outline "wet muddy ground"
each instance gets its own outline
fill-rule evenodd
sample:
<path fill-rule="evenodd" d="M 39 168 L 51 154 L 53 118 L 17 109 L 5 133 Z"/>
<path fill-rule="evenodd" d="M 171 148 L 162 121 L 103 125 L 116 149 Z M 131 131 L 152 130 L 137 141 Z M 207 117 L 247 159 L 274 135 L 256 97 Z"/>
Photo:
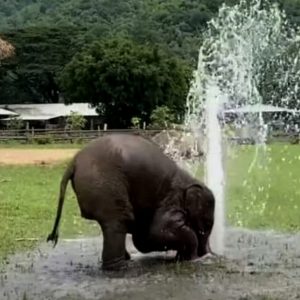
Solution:
<path fill-rule="evenodd" d="M 43 244 L 33 252 L 16 255 L 10 258 L 10 262 L 2 268 L 0 275 L 0 299 L 57 299 L 63 300 L 96 299 L 211 299 L 300 299 L 300 234 L 292 235 L 277 234 L 273 232 L 261 232 L 236 229 L 227 229 L 225 258 L 210 258 L 202 262 L 177 264 L 173 262 L 173 256 L 164 254 L 141 255 L 129 244 L 129 249 L 132 254 L 133 260 L 126 272 L 114 273 L 102 273 L 101 268 L 100 255 L 102 243 L 100 238 L 77 240 L 60 240 L 55 249 L 49 244 Z"/>

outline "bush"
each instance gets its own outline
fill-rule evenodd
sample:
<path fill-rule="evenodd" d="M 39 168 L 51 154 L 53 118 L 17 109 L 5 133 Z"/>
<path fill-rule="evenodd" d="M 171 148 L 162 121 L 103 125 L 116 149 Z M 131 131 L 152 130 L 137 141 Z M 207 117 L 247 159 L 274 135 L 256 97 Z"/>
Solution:
<path fill-rule="evenodd" d="M 24 128 L 24 121 L 18 117 L 12 117 L 7 123 L 7 129 L 10 130 L 18 130 L 22 129 L 23 126 Z"/>
<path fill-rule="evenodd" d="M 53 142 L 53 137 L 50 135 L 37 135 L 35 136 L 30 140 L 33 142 L 33 143 L 41 145 L 50 144 Z"/>
<path fill-rule="evenodd" d="M 132 128 L 135 129 L 139 129 L 140 127 L 141 118 L 137 117 L 133 117 L 131 118 Z"/>
<path fill-rule="evenodd" d="M 168 129 L 175 121 L 175 116 L 170 109 L 166 106 L 159 106 L 161 107 L 156 107 L 152 112 L 150 118 L 151 122 L 150 127 L 153 129 Z"/>
<path fill-rule="evenodd" d="M 87 121 L 84 117 L 84 116 L 76 112 L 71 112 L 67 119 L 67 125 L 70 130 L 80 130 L 84 128 Z"/>

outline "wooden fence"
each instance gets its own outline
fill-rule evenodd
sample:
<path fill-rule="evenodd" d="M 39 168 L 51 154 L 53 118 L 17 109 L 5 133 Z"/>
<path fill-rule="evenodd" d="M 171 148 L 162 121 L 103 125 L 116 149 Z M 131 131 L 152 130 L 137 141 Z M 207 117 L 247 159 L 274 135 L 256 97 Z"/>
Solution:
<path fill-rule="evenodd" d="M 74 143 L 79 142 L 88 141 L 107 134 L 116 133 L 131 133 L 151 137 L 162 131 L 160 130 L 151 130 L 135 129 L 99 130 L 62 130 L 40 129 L 31 129 L 29 130 L 0 130 L 0 142 L 17 141 L 21 143 L 32 143 L 45 144 L 53 142 L 54 143 Z"/>
<path fill-rule="evenodd" d="M 150 138 L 161 132 L 163 130 L 137 129 L 127 129 L 87 130 L 62 130 L 44 129 L 33 129 L 28 130 L 0 130 L 0 143 L 10 142 L 11 141 L 17 141 L 21 143 L 35 143 L 39 144 L 58 143 L 75 143 L 88 141 L 107 134 L 116 133 L 131 133 L 145 136 Z M 268 142 L 275 142 L 300 143 L 300 138 L 298 133 L 284 133 L 282 132 L 273 134 L 268 137 Z M 238 143 L 244 143 L 248 144 L 252 142 L 244 139 L 236 137 L 231 139 L 234 140 Z"/>

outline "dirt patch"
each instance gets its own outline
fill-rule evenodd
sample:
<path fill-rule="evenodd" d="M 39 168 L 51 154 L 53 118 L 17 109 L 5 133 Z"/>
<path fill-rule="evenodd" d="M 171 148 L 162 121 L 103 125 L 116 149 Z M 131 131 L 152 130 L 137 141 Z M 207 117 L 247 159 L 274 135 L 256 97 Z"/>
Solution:
<path fill-rule="evenodd" d="M 0 149 L 0 164 L 13 165 L 37 164 L 50 164 L 65 160 L 70 158 L 79 150 L 75 149 Z"/>
<path fill-rule="evenodd" d="M 61 240 L 54 250 L 50 245 L 42 244 L 36 251 L 12 257 L 0 276 L 0 299 L 54 299 L 58 300 L 127 299 L 212 299 L 238 299 L 242 300 L 257 299 L 263 300 L 280 299 L 300 299 L 300 234 L 290 235 L 279 234 L 272 232 L 262 232 L 233 229 L 227 229 L 225 257 L 216 259 L 208 259 L 202 262 L 177 264 L 173 262 L 173 256 L 162 254 L 142 255 L 137 252 L 128 239 L 129 250 L 134 258 L 127 271 L 119 273 L 103 273 L 100 268 L 102 264 L 99 260 L 102 244 L 101 238 L 77 240 Z"/>

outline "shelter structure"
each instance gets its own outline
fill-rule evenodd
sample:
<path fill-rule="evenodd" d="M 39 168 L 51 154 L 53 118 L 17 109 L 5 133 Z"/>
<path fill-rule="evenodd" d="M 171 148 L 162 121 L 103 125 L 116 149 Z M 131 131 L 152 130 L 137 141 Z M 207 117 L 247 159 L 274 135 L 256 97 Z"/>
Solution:
<path fill-rule="evenodd" d="M 61 129 L 65 128 L 66 124 L 66 119 L 72 112 L 76 112 L 80 114 L 87 120 L 86 127 L 88 129 L 92 129 L 97 128 L 96 126 L 100 125 L 101 121 L 100 117 L 95 108 L 93 108 L 87 103 L 76 103 L 68 105 L 61 103 L 49 103 L 45 104 L 14 104 L 0 105 L 0 116 L 3 110 L 3 116 L 6 111 L 8 112 L 5 118 L 2 118 L 1 122 L 5 124 L 5 123 L 13 118 L 17 118 L 24 121 L 24 125 L 28 128 L 38 128 Z"/>
<path fill-rule="evenodd" d="M 293 131 L 293 133 L 299 133 L 299 124 L 300 120 L 299 117 L 300 111 L 296 109 L 292 109 L 288 108 L 270 105 L 258 104 L 253 105 L 247 105 L 235 108 L 226 109 L 221 112 L 222 118 L 226 120 L 225 123 L 235 123 L 234 128 L 235 126 L 236 135 L 243 139 L 257 140 L 261 134 L 266 137 L 275 131 L 288 132 Z M 258 119 L 260 114 L 264 121 L 263 129 Z"/>
<path fill-rule="evenodd" d="M 15 116 L 19 115 L 18 114 L 13 112 L 12 111 L 1 108 L 0 109 L 0 119 L 3 119 Z"/>

